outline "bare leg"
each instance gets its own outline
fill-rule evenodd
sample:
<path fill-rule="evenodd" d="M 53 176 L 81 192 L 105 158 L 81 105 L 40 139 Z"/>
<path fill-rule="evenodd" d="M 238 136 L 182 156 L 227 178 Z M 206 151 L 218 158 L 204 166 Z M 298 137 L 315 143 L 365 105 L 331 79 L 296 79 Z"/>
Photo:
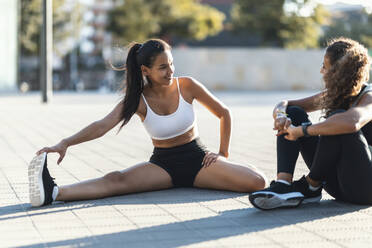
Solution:
<path fill-rule="evenodd" d="M 237 164 L 228 161 L 224 159 L 218 159 L 216 162 L 207 167 L 204 167 L 200 170 L 195 179 L 194 184 L 195 187 L 204 188 L 224 190 L 234 191 L 239 192 L 251 192 L 263 189 L 266 183 L 265 182 L 266 180 L 264 175 L 255 169 L 251 169 L 247 167 Z"/>
<path fill-rule="evenodd" d="M 289 173 L 283 172 L 281 172 L 277 174 L 277 179 L 280 180 L 284 180 L 290 183 L 292 183 L 293 177 L 293 175 Z"/>
<path fill-rule="evenodd" d="M 82 200 L 95 199 L 138 192 L 151 191 L 172 188 L 172 183 L 171 178 L 167 172 L 158 166 L 147 162 L 144 162 L 136 165 L 125 170 L 112 172 L 102 177 L 73 184 L 59 187 L 59 192 L 56 200 L 61 201 L 67 201 Z"/>

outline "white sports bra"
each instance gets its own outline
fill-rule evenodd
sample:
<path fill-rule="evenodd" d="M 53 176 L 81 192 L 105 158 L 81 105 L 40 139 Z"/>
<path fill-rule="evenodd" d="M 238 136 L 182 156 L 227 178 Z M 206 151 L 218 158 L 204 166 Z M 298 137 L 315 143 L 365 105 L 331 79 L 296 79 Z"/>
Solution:
<path fill-rule="evenodd" d="M 141 94 L 146 105 L 147 109 L 146 117 L 143 122 L 144 127 L 152 138 L 158 140 L 163 140 L 172 138 L 183 134 L 190 130 L 194 127 L 195 123 L 195 115 L 193 105 L 185 101 L 182 96 L 180 91 L 178 79 L 177 77 L 176 79 L 179 97 L 178 107 L 175 112 L 168 115 L 159 115 L 154 112 L 146 101 L 145 96 Z"/>

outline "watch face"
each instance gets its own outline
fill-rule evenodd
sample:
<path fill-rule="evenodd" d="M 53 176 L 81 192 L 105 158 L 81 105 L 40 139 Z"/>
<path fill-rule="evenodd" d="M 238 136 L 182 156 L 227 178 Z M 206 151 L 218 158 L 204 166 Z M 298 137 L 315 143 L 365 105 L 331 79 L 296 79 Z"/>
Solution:
<path fill-rule="evenodd" d="M 305 122 L 300 125 L 304 126 L 308 126 L 313 124 L 310 122 Z"/>

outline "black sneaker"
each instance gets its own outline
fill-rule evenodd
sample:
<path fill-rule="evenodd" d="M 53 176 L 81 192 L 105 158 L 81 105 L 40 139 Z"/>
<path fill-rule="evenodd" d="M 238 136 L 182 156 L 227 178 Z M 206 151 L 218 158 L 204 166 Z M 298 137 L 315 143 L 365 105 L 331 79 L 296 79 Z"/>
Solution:
<path fill-rule="evenodd" d="M 321 191 L 322 193 L 322 187 L 314 191 L 309 189 L 309 184 L 306 179 L 304 175 L 302 178 L 298 180 L 293 182 L 292 184 L 295 190 L 302 193 L 304 195 L 304 199 L 302 203 L 315 203 L 320 202 L 320 201 L 322 197 Z"/>
<path fill-rule="evenodd" d="M 272 181 L 269 187 L 263 190 L 254 192 L 249 195 L 249 199 L 253 206 L 262 210 L 268 210 L 272 209 L 281 208 L 296 207 L 300 205 L 304 198 L 304 195 L 300 192 L 294 190 L 293 185 L 288 185 L 284 183 L 276 181 Z"/>
<path fill-rule="evenodd" d="M 47 168 L 47 157 L 46 153 L 43 153 L 38 156 L 34 157 L 30 163 L 28 168 L 29 186 L 29 192 L 30 202 L 33 207 L 37 207 L 45 205 L 51 204 L 53 200 L 52 197 L 53 189 L 56 185 L 54 182 L 54 178 L 51 177 Z"/>

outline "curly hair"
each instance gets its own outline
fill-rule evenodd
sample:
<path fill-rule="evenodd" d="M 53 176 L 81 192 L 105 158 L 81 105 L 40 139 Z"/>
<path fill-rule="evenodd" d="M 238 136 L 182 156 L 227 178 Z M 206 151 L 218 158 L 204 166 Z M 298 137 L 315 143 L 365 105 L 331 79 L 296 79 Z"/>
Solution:
<path fill-rule="evenodd" d="M 329 61 L 331 66 L 325 73 L 323 76 L 326 91 L 322 100 L 320 103 L 325 114 L 325 118 L 329 116 L 331 112 L 337 109 L 343 109 L 347 110 L 355 100 L 363 85 L 363 84 L 369 80 L 369 72 L 371 64 L 367 49 L 362 45 L 356 41 L 342 37 L 341 36 L 340 38 L 334 39 L 329 42 L 326 51 L 325 56 Z"/>

